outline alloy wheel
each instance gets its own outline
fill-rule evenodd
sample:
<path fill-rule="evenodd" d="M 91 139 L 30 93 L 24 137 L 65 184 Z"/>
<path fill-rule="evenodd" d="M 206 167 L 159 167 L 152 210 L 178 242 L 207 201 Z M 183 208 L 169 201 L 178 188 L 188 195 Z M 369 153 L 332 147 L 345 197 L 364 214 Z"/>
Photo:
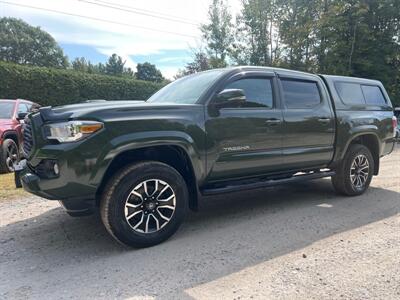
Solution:
<path fill-rule="evenodd" d="M 17 146 L 13 143 L 11 143 L 7 146 L 6 153 L 6 163 L 7 167 L 10 172 L 14 171 L 14 163 L 17 163 L 18 161 L 18 150 Z"/>
<path fill-rule="evenodd" d="M 176 198 L 175 193 L 171 186 L 165 181 L 158 179 L 151 179 L 143 181 L 134 187 L 128 196 L 125 203 L 125 218 L 130 227 L 137 232 L 144 233 L 153 233 L 158 231 L 168 224 L 172 218 L 174 214 L 176 206 Z"/>
<path fill-rule="evenodd" d="M 365 185 L 368 179 L 369 173 L 369 163 L 368 159 L 365 155 L 361 154 L 358 154 L 354 159 L 351 165 L 350 172 L 350 176 L 351 182 L 353 186 L 354 187 L 358 189 L 362 189 Z"/>

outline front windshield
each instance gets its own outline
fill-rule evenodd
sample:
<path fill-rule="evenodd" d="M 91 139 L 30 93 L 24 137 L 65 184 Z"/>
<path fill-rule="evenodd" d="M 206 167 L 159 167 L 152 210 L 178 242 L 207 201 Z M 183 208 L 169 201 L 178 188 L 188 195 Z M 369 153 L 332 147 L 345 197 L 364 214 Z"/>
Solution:
<path fill-rule="evenodd" d="M 163 103 L 172 103 L 193 104 L 197 102 L 201 96 L 217 79 L 225 70 L 215 70 L 203 72 L 184 77 L 173 82 L 169 84 L 160 90 L 152 96 L 147 100 L 148 102 Z"/>
<path fill-rule="evenodd" d="M 0 101 L 0 119 L 11 119 L 12 117 L 13 112 L 14 108 L 14 103 L 12 102 L 7 101 L 5 102 Z"/>

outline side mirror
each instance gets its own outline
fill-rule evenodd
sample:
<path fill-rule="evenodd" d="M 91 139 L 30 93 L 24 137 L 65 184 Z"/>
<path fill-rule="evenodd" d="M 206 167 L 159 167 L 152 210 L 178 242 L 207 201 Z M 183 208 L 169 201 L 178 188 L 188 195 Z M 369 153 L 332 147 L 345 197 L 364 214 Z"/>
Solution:
<path fill-rule="evenodd" d="M 23 121 L 27 115 L 29 113 L 25 112 L 20 112 L 19 114 L 18 112 L 17 119 L 19 121 Z"/>
<path fill-rule="evenodd" d="M 241 89 L 225 89 L 223 90 L 217 94 L 216 104 L 221 107 L 229 106 L 230 107 L 234 107 L 238 106 L 246 101 L 246 97 L 244 91 Z"/>

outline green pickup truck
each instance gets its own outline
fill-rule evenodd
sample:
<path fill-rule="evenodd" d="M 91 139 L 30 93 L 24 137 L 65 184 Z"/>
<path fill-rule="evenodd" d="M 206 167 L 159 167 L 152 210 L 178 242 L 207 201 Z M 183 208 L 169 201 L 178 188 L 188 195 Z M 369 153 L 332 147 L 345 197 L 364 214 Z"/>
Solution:
<path fill-rule="evenodd" d="M 121 243 L 135 247 L 145 247 L 160 243 L 176 232 L 188 209 L 196 210 L 201 196 L 263 188 L 274 185 L 326 177 L 331 177 L 335 191 L 349 196 L 360 195 L 367 189 L 373 176 L 379 173 L 380 157 L 391 153 L 394 147 L 394 136 L 397 123 L 389 97 L 380 81 L 355 78 L 311 74 L 275 68 L 253 67 L 233 67 L 202 72 L 179 79 L 164 87 L 146 101 L 96 101 L 59 107 L 45 107 L 27 117 L 25 121 L 23 150 L 26 158 L 23 169 L 19 172 L 23 187 L 29 192 L 48 199 L 59 200 L 69 214 L 75 216 L 84 215 L 100 209 L 103 222 L 110 234 Z"/>

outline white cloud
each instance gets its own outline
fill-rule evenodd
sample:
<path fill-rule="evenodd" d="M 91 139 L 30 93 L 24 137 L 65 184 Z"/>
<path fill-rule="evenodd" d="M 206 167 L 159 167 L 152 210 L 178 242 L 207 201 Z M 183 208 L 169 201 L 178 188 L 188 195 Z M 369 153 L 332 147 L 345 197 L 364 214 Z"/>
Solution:
<path fill-rule="evenodd" d="M 159 68 L 165 78 L 172 80 L 173 80 L 175 75 L 176 75 L 179 68 L 177 67 L 161 67 Z"/>
<path fill-rule="evenodd" d="M 113 22 L 128 24 L 132 27 L 82 18 L 57 14 L 53 12 L 32 9 L 15 6 L 0 4 L 0 16 L 12 16 L 21 18 L 33 25 L 40 26 L 54 36 L 57 42 L 91 46 L 101 53 L 108 55 L 116 52 L 125 59 L 129 67 L 136 67 L 135 63 L 130 56 L 135 55 L 149 55 L 161 53 L 166 50 L 177 50 L 188 49 L 197 45 L 201 39 L 201 33 L 198 27 L 185 23 L 173 22 L 140 14 L 136 14 L 95 5 L 79 0 L 38 0 L 34 1 L 10 0 L 10 2 L 54 10 L 61 11 L 68 14 L 77 14 L 91 18 L 104 19 Z M 185 22 L 202 23 L 207 22 L 207 9 L 212 0 L 138 0 L 134 1 L 124 0 L 102 0 L 120 5 L 133 7 L 143 10 L 142 13 L 155 12 L 173 16 Z M 175 69 L 175 73 L 178 68 L 184 65 L 177 57 L 166 57 L 158 60 L 165 62 L 176 61 L 179 65 Z M 239 0 L 231 0 L 227 1 L 235 15 L 239 10 Z M 171 73 L 172 69 L 168 67 L 163 69 L 163 73 Z M 148 30 L 138 27 L 147 27 L 155 30 Z M 165 32 L 173 32 L 181 35 L 170 34 Z M 93 3 L 97 0 L 85 0 Z"/>
<path fill-rule="evenodd" d="M 158 60 L 157 62 L 161 63 L 162 62 L 180 62 L 185 61 L 187 57 L 185 56 L 178 56 L 176 57 L 167 57 L 159 59 Z"/>

